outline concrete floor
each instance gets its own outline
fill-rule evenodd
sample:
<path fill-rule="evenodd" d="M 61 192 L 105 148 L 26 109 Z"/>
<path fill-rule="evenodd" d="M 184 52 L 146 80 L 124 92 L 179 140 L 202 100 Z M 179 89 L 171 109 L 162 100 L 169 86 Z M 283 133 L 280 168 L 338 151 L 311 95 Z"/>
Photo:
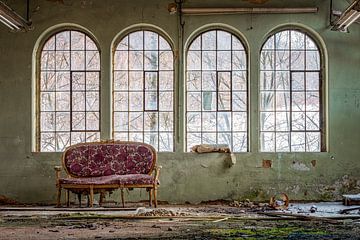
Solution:
<path fill-rule="evenodd" d="M 360 206 L 344 206 L 339 202 L 322 202 L 320 203 L 290 203 L 288 210 L 271 210 L 266 207 L 256 205 L 252 207 L 233 207 L 226 203 L 189 205 L 162 205 L 156 209 L 147 207 L 141 203 L 128 204 L 128 208 L 124 209 L 112 206 L 102 207 L 96 207 L 92 209 L 72 207 L 68 208 L 56 208 L 52 206 L 21 207 L 17 206 L 0 206 L 0 239 L 160 239 L 226 239 L 230 238 L 245 239 L 360 239 L 360 217 L 359 210 L 351 211 L 347 214 L 340 214 L 339 211 Z M 317 209 L 314 213 L 309 212 L 312 207 Z"/>

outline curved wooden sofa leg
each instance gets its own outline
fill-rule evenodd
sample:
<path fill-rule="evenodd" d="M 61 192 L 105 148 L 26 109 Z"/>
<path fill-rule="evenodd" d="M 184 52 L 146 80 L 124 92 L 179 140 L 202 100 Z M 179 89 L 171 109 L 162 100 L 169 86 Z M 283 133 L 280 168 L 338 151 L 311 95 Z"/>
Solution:
<path fill-rule="evenodd" d="M 90 197 L 89 201 L 90 203 L 89 204 L 91 208 L 93 207 L 94 197 L 94 190 L 92 184 L 90 187 Z"/>

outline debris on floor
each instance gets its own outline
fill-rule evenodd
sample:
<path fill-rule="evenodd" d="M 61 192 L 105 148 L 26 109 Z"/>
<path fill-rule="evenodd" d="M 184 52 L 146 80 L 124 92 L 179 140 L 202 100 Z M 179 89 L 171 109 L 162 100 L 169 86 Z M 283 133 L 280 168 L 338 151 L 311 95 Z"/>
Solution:
<path fill-rule="evenodd" d="M 216 201 L 195 205 L 190 204 L 180 205 L 161 205 L 157 208 L 148 208 L 146 204 L 139 203 L 129 204 L 132 208 L 120 210 L 120 208 L 97 207 L 92 209 L 75 207 L 65 208 L 56 208 L 52 206 L 26 207 L 0 207 L 0 239 L 17 240 L 74 239 L 181 239 L 285 239 L 359 239 L 360 233 L 360 206 L 351 207 L 345 206 L 340 202 L 294 203 L 289 204 L 288 209 L 281 210 L 270 208 L 267 203 L 257 203 L 248 200 L 244 201 Z"/>
<path fill-rule="evenodd" d="M 343 204 L 346 206 L 356 205 L 360 205 L 360 194 L 353 195 L 347 194 L 348 195 L 343 195 Z"/>
<path fill-rule="evenodd" d="M 137 216 L 163 216 L 165 217 L 170 216 L 168 217 L 175 216 L 187 216 L 190 214 L 177 211 L 164 209 L 163 208 L 159 208 L 157 209 L 151 210 L 147 210 L 147 211 L 142 209 L 138 210 Z"/>

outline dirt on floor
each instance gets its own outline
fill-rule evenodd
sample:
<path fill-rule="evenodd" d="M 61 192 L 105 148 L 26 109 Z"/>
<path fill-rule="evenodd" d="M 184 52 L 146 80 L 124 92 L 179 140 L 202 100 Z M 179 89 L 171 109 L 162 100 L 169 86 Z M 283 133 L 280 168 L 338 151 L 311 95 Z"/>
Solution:
<path fill-rule="evenodd" d="M 269 210 L 266 205 L 258 205 L 253 207 L 237 206 L 227 203 L 205 203 L 197 205 L 163 205 L 156 209 L 142 207 L 134 204 L 134 211 L 130 213 L 111 212 L 104 214 L 96 211 L 92 212 L 82 211 L 70 211 L 66 210 L 55 212 L 53 207 L 45 208 L 40 208 L 36 211 L 25 211 L 0 208 L 0 239 L 19 240 L 25 239 L 29 240 L 68 239 L 187 239 L 360 239 L 360 218 L 358 214 L 348 215 L 341 217 L 319 217 L 309 214 L 298 215 L 290 212 Z"/>

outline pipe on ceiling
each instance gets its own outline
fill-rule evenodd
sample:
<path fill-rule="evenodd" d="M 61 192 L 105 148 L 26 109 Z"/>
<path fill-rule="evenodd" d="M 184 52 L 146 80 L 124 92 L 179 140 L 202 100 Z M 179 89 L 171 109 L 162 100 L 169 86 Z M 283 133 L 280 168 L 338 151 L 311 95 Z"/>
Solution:
<path fill-rule="evenodd" d="M 302 8 L 182 8 L 180 12 L 186 15 L 206 15 L 227 14 L 290 14 L 313 13 L 317 13 L 319 8 L 315 7 L 306 7 Z"/>

